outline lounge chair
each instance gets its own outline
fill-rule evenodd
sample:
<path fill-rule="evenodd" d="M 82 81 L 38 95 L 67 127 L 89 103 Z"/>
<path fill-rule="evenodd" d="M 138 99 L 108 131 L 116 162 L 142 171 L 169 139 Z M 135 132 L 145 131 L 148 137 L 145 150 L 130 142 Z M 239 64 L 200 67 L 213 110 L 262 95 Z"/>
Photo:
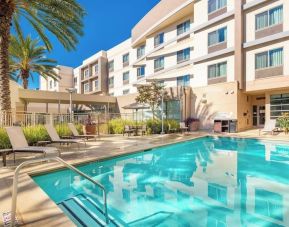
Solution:
<path fill-rule="evenodd" d="M 180 122 L 180 130 L 183 134 L 183 132 L 187 132 L 188 130 L 188 128 L 185 124 L 185 122 Z"/>
<path fill-rule="evenodd" d="M 83 139 L 83 138 L 88 140 L 89 139 L 93 138 L 96 142 L 96 135 L 80 135 L 75 127 L 76 126 L 72 123 L 68 123 L 68 126 L 71 131 L 73 135 L 73 138 Z"/>
<path fill-rule="evenodd" d="M 259 135 L 261 135 L 261 132 L 267 133 L 271 133 L 273 135 L 277 128 L 276 125 L 276 120 L 274 119 L 272 120 L 266 121 L 265 124 L 264 128 L 259 130 Z"/>
<path fill-rule="evenodd" d="M 124 127 L 123 136 L 127 133 L 129 137 L 131 134 L 132 133 L 136 130 L 130 129 L 132 128 L 128 125 L 125 125 Z"/>
<path fill-rule="evenodd" d="M 78 144 L 78 148 L 81 142 L 84 142 L 85 145 L 86 147 L 86 145 L 85 141 L 84 140 L 74 139 L 61 139 L 58 134 L 56 130 L 53 125 L 49 124 L 46 124 L 45 127 L 47 131 L 47 132 L 50 137 L 52 143 L 57 143 L 61 145 L 62 144 Z"/>
<path fill-rule="evenodd" d="M 43 154 L 45 158 L 48 155 L 56 155 L 60 156 L 60 153 L 58 149 L 54 147 L 33 146 L 29 146 L 21 127 L 17 126 L 12 126 L 14 127 L 9 127 L 5 128 L 11 144 L 14 155 L 14 162 L 15 160 L 15 154 L 16 152 L 37 153 Z"/>

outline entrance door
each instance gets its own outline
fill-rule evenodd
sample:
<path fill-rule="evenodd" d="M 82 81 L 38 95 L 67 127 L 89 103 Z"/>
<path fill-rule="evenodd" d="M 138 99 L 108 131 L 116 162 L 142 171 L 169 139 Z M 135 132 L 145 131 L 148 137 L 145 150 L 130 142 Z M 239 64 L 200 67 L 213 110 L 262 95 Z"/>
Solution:
<path fill-rule="evenodd" d="M 258 125 L 260 126 L 264 126 L 265 124 L 265 106 L 259 106 L 259 112 L 258 110 L 259 114 L 259 124 Z"/>
<path fill-rule="evenodd" d="M 264 126 L 265 122 L 265 106 L 263 105 L 259 105 L 261 106 L 254 105 L 253 108 L 253 126 L 260 127 Z"/>

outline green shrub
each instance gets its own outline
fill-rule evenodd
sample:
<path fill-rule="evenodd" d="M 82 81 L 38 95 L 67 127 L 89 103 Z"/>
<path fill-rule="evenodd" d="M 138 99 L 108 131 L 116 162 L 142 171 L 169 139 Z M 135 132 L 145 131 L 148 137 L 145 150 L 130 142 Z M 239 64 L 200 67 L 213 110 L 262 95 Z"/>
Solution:
<path fill-rule="evenodd" d="M 127 125 L 135 125 L 135 122 L 131 120 L 125 120 L 120 118 L 116 118 L 111 120 L 110 119 L 108 126 L 109 126 L 109 130 L 110 134 L 122 134 L 124 130 L 124 126 Z"/>
<path fill-rule="evenodd" d="M 6 129 L 0 128 L 0 149 L 6 149 L 11 148 L 11 145 L 7 134 L 5 130 Z"/>
<path fill-rule="evenodd" d="M 289 113 L 283 113 L 282 116 L 277 119 L 277 122 L 278 126 L 285 130 L 286 133 L 288 133 L 289 129 Z"/>
<path fill-rule="evenodd" d="M 58 124 L 54 126 L 59 136 L 62 137 L 72 136 L 72 133 L 67 124 Z"/>
<path fill-rule="evenodd" d="M 23 127 L 23 131 L 27 141 L 29 145 L 32 145 L 39 141 L 46 141 L 50 139 L 48 134 L 44 126 L 42 125 L 37 125 L 35 126 L 31 126 Z"/>
<path fill-rule="evenodd" d="M 82 135 L 83 135 L 83 125 L 81 124 L 75 124 L 75 127 L 79 134 Z"/>
<path fill-rule="evenodd" d="M 150 119 L 146 121 L 146 124 L 148 128 L 148 134 L 160 134 L 162 130 L 162 121 L 158 119 L 152 120 L 154 119 Z M 167 119 L 169 120 L 164 120 L 164 132 L 167 133 L 168 133 L 169 129 L 169 124 L 170 126 L 170 128 L 173 129 L 179 130 L 179 122 L 175 120 Z"/>

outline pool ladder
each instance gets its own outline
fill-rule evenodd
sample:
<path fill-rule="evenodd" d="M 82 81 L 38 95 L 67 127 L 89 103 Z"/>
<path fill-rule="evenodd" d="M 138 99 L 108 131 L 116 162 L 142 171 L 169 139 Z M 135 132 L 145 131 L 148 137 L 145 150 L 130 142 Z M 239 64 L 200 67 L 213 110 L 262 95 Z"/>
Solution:
<path fill-rule="evenodd" d="M 109 220 L 107 208 L 107 194 L 106 190 L 103 185 L 99 183 L 90 177 L 73 166 L 69 164 L 62 159 L 58 157 L 49 158 L 46 158 L 28 161 L 22 163 L 16 168 L 13 179 L 12 199 L 11 212 L 11 227 L 15 227 L 16 207 L 17 203 L 18 185 L 18 177 L 21 169 L 26 166 L 33 164 L 40 163 L 46 161 L 54 161 L 60 163 L 67 168 L 75 172 L 89 181 L 100 188 L 103 192 L 103 198 L 104 208 L 103 206 L 105 216 L 105 220 L 107 224 L 109 224 Z"/>

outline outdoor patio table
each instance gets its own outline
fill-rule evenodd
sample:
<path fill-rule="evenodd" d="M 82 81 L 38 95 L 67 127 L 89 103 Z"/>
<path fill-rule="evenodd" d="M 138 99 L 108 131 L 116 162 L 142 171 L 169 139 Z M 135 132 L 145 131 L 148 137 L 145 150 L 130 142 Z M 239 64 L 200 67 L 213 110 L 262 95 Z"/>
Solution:
<path fill-rule="evenodd" d="M 13 150 L 11 149 L 2 149 L 1 148 L 0 153 L 2 156 L 3 166 L 6 166 L 6 156 L 13 152 Z"/>
<path fill-rule="evenodd" d="M 138 131 L 143 127 L 141 126 L 131 126 L 131 129 L 134 130 L 135 134 L 136 137 L 138 135 Z"/>

